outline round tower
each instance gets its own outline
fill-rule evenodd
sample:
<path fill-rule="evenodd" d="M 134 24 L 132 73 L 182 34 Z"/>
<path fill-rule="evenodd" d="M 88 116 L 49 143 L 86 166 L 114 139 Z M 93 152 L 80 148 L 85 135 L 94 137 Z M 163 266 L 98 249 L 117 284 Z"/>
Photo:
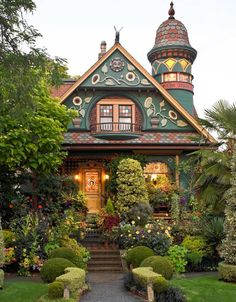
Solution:
<path fill-rule="evenodd" d="M 148 54 L 148 58 L 152 66 L 152 74 L 157 81 L 177 99 L 180 103 L 190 114 L 194 114 L 195 112 L 193 104 L 193 83 L 192 85 L 193 76 L 191 72 L 192 65 L 197 55 L 197 52 L 190 44 L 187 31 L 183 23 L 175 19 L 175 11 L 173 7 L 173 2 L 171 2 L 169 12 L 169 18 L 160 25 L 156 33 L 155 45 Z"/>

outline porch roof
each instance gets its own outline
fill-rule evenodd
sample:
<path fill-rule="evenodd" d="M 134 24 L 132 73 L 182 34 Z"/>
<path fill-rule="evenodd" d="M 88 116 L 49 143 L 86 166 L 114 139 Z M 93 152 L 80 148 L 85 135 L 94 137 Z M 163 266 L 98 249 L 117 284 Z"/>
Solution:
<path fill-rule="evenodd" d="M 143 133 L 137 138 L 125 140 L 112 140 L 97 138 L 87 132 L 67 132 L 64 136 L 64 145 L 78 145 L 76 146 L 85 145 L 119 145 L 120 147 L 130 145 L 179 145 L 202 146 L 208 146 L 210 141 L 206 142 L 205 138 L 201 137 L 198 133 L 188 132 L 147 132 Z"/>

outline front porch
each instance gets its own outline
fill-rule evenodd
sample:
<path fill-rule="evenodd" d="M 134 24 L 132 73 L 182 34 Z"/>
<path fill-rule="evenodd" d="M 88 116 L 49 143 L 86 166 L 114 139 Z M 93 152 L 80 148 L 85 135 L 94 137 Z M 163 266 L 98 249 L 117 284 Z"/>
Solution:
<path fill-rule="evenodd" d="M 109 196 L 114 196 L 116 189 L 116 171 L 113 170 L 113 162 L 115 162 L 121 158 L 136 157 L 143 160 L 142 165 L 144 173 L 144 177 L 148 186 L 160 188 L 164 187 L 165 190 L 170 190 L 173 188 L 179 188 L 181 182 L 179 173 L 176 169 L 176 166 L 179 162 L 181 155 L 169 152 L 163 155 L 157 155 L 152 152 L 129 152 L 125 153 L 113 152 L 94 152 L 88 151 L 87 154 L 81 152 L 80 155 L 71 152 L 70 156 L 65 160 L 61 170 L 61 173 L 65 175 L 72 176 L 77 183 L 80 191 L 81 191 L 85 194 L 87 201 L 87 206 L 90 214 L 99 213 L 105 206 Z M 160 200 L 160 202 L 156 201 L 152 206 L 153 206 L 156 217 L 161 217 L 164 219 L 169 219 L 169 215 L 170 203 Z"/>

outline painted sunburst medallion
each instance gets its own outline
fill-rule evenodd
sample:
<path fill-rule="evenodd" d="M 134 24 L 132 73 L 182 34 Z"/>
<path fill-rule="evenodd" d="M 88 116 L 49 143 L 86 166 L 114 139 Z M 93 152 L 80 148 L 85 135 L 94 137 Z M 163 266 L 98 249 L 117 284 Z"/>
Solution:
<path fill-rule="evenodd" d="M 123 70 L 125 65 L 125 63 L 121 58 L 117 57 L 113 59 L 112 59 L 110 63 L 110 68 L 115 72 L 119 72 Z"/>

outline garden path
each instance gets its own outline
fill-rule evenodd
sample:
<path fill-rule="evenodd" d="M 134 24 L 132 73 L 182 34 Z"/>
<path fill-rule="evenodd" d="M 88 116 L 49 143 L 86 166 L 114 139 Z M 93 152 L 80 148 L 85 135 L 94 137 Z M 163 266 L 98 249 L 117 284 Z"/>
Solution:
<path fill-rule="evenodd" d="M 92 272 L 88 274 L 88 280 L 91 287 L 91 291 L 85 294 L 80 301 L 83 302 L 137 302 L 144 301 L 143 299 L 132 295 L 132 294 L 125 290 L 123 283 L 123 274 L 117 273 L 94 273 Z"/>

